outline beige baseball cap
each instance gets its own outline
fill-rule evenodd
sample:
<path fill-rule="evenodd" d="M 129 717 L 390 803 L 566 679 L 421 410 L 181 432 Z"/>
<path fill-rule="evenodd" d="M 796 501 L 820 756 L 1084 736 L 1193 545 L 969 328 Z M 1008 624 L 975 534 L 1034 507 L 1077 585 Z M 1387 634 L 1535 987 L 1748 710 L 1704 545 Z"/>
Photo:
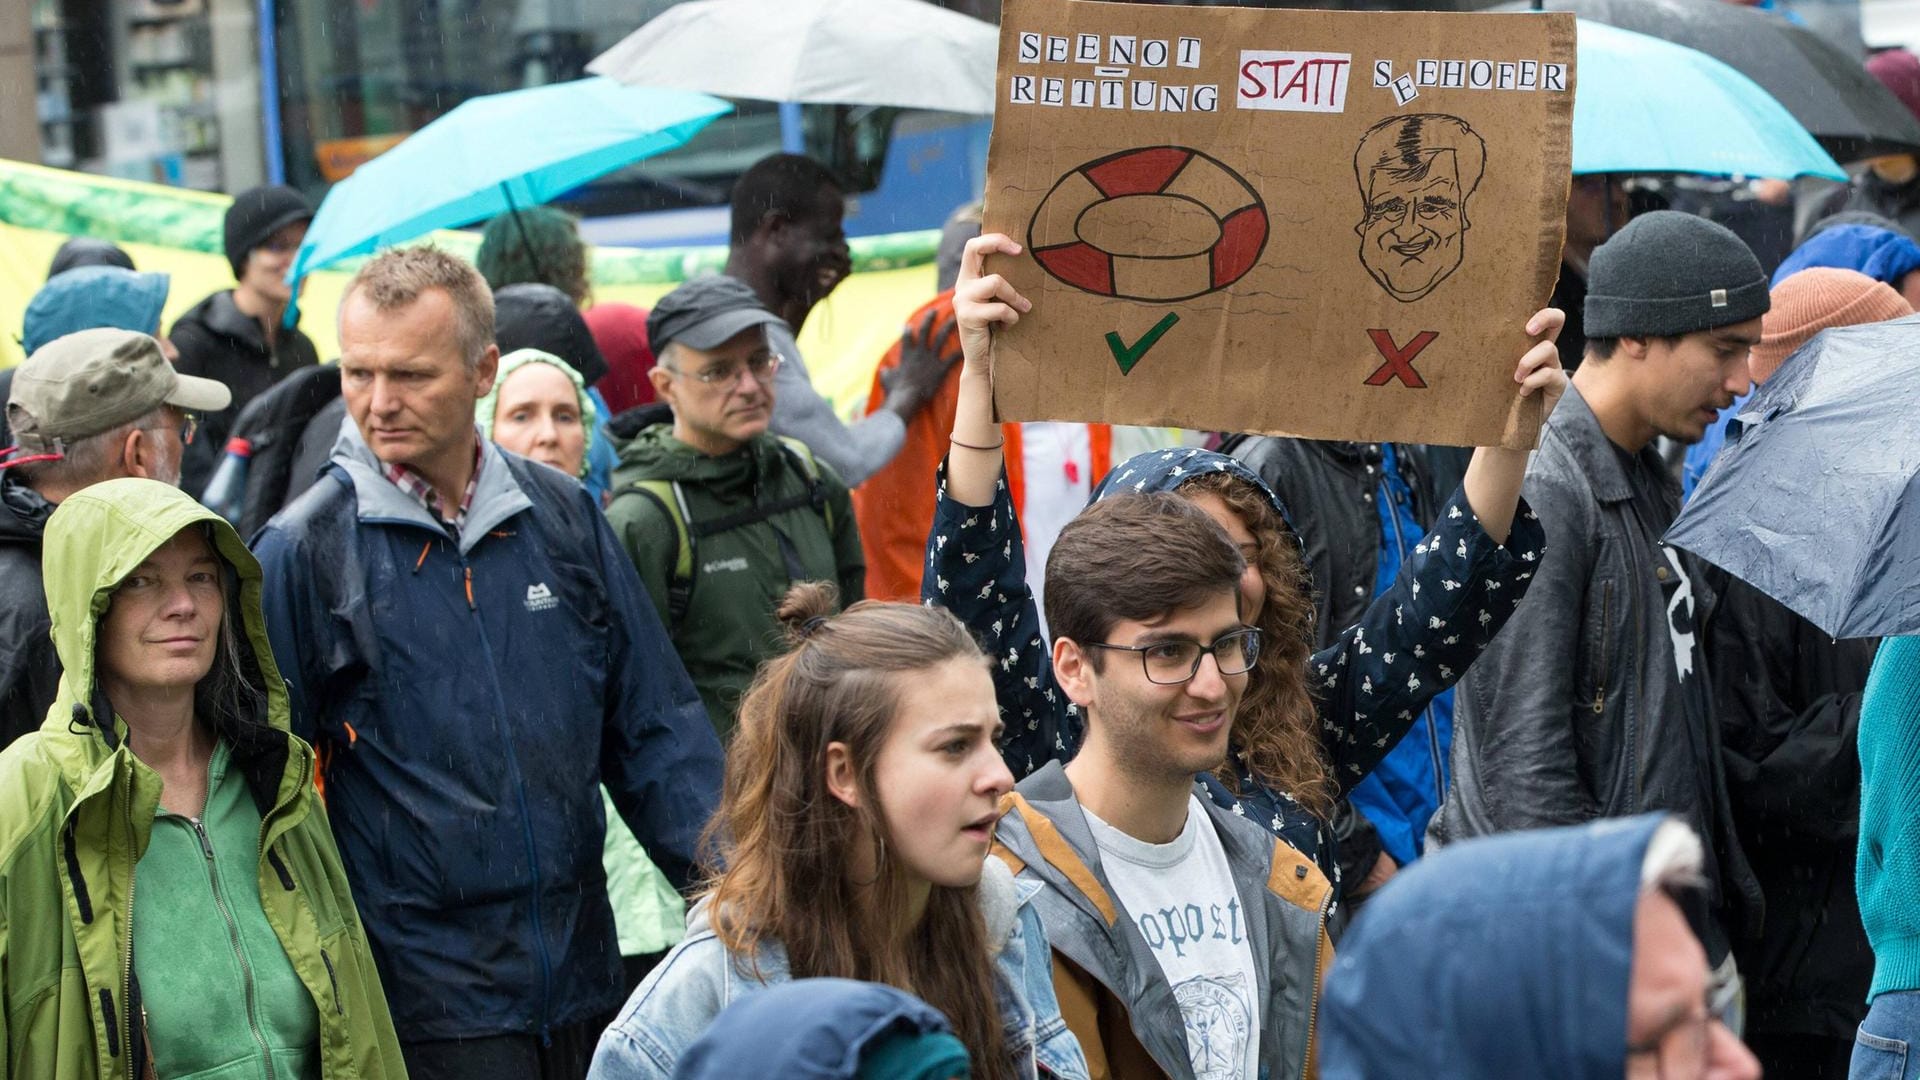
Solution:
<path fill-rule="evenodd" d="M 138 332 L 97 327 L 60 337 L 42 346 L 17 368 L 5 412 L 22 454 L 64 454 L 68 444 L 133 421 L 164 404 L 195 412 L 214 412 L 228 407 L 232 394 L 223 382 L 178 374 L 155 338 Z"/>

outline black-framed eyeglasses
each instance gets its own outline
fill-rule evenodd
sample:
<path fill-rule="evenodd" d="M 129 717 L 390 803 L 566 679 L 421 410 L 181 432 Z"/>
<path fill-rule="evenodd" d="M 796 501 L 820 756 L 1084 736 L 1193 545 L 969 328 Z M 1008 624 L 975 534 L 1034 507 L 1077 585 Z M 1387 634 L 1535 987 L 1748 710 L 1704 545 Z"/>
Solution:
<path fill-rule="evenodd" d="M 1211 652 L 1222 675 L 1242 674 L 1252 670 L 1258 658 L 1261 644 L 1261 630 L 1247 627 L 1222 635 L 1209 645 L 1190 640 L 1172 640 L 1142 645 L 1125 645 L 1095 642 L 1085 643 L 1086 647 L 1133 652 L 1140 656 L 1145 675 L 1150 682 L 1161 685 L 1177 685 L 1190 681 L 1197 673 L 1202 657 Z"/>
<path fill-rule="evenodd" d="M 179 430 L 181 439 L 183 445 L 191 445 L 199 425 L 199 417 L 194 413 L 182 410 L 181 415 L 182 419 Z"/>
<path fill-rule="evenodd" d="M 755 353 L 743 362 L 712 366 L 696 372 L 680 372 L 707 387 L 730 391 L 738 386 L 745 372 L 751 371 L 757 381 L 764 381 L 772 378 L 783 364 L 783 357 L 769 350 Z"/>

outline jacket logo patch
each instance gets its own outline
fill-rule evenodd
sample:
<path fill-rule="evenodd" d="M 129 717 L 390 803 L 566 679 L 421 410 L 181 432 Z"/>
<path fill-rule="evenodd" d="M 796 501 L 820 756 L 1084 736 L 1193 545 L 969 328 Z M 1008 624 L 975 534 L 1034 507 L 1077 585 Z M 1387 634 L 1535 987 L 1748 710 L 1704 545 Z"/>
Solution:
<path fill-rule="evenodd" d="M 528 586 L 525 601 L 526 609 L 530 612 L 537 612 L 551 609 L 557 606 L 559 602 L 550 589 L 545 583 L 539 583 Z"/>
<path fill-rule="evenodd" d="M 750 569 L 749 559 L 743 557 L 732 558 L 710 561 L 703 564 L 701 572 L 705 574 L 711 574 L 725 572 L 744 572 Z"/>

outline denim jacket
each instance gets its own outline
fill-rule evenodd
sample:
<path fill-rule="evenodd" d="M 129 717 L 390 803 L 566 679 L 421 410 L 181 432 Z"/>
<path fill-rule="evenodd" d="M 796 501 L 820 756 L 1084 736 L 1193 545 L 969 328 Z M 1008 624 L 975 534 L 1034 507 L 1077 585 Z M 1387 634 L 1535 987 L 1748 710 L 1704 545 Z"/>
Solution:
<path fill-rule="evenodd" d="M 669 1080 L 683 1054 L 720 1012 L 743 997 L 790 979 L 785 952 L 777 945 L 763 945 L 755 967 L 733 960 L 711 926 L 706 900 L 690 913 L 687 937 L 644 980 L 600 1039 L 588 1080 Z M 996 957 L 996 999 L 1004 1022 L 1007 1045 L 1021 1076 L 1031 1080 L 1050 1076 L 1064 1080 L 1089 1080 L 1089 1069 L 1080 1046 L 1062 1018 L 1053 984 L 1051 950 L 1032 898 L 1044 888 L 1038 881 L 1016 881 L 999 860 L 989 858 L 979 888 L 991 940 L 1001 941 Z"/>

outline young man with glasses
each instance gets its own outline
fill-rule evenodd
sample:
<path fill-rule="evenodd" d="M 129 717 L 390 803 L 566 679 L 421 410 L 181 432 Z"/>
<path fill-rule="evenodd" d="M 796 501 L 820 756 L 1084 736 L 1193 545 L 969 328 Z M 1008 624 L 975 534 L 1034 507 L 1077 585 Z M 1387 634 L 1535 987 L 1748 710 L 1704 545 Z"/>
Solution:
<path fill-rule="evenodd" d="M 182 487 L 198 496 L 218 463 L 234 422 L 249 402 L 290 373 L 319 362 L 314 345 L 298 328 L 281 325 L 295 294 L 284 278 L 314 216 L 314 209 L 297 189 L 267 184 L 236 194 L 224 217 L 223 245 L 235 278 L 235 287 L 211 294 L 177 319 L 169 334 L 181 373 L 217 379 L 231 387 L 233 401 L 227 408 L 206 414 L 204 439 L 190 449 L 183 466 Z"/>
<path fill-rule="evenodd" d="M 1308 859 L 1232 809 L 1219 806 L 1195 780 L 1224 761 L 1232 724 L 1263 642 L 1239 606 L 1244 558 L 1219 525 L 1188 499 L 1165 493 L 1115 496 L 1092 505 L 1063 530 L 1049 557 L 1046 602 L 1057 682 L 1086 716 L 1085 742 L 1069 764 L 1049 763 L 1018 785 L 997 828 L 996 853 L 1030 886 L 1049 937 L 1062 1012 L 1098 1077 L 1300 1078 L 1312 1072 L 1312 1028 L 1322 968 L 1333 955 L 1324 929 L 1325 885 Z"/>
<path fill-rule="evenodd" d="M 713 276 L 686 283 L 659 301 L 649 317 L 648 334 L 660 361 L 650 374 L 657 398 L 672 409 L 672 422 L 641 429 L 622 451 L 607 516 L 644 582 L 723 741 L 733 730 L 736 708 L 760 663 L 776 650 L 781 637 L 773 609 L 793 581 L 836 581 L 844 605 L 863 598 L 865 562 L 846 484 L 804 444 L 768 432 L 775 401 L 775 377 L 785 358 L 773 349 L 771 331 L 781 319 L 763 306 L 753 290 L 733 277 Z"/>
<path fill-rule="evenodd" d="M 218 410 L 228 402 L 228 390 L 217 382 L 178 374 L 165 356 L 160 342 L 145 333 L 102 327 L 71 333 L 40 345 L 14 373 L 5 410 L 17 446 L 0 455 L 0 593 L 0 747 L 41 726 L 54 699 L 61 669 L 50 635 L 50 621 L 40 568 L 44 524 L 56 505 L 81 488 L 110 479 L 135 476 L 178 485 L 183 452 L 195 437 L 195 410 Z"/>

